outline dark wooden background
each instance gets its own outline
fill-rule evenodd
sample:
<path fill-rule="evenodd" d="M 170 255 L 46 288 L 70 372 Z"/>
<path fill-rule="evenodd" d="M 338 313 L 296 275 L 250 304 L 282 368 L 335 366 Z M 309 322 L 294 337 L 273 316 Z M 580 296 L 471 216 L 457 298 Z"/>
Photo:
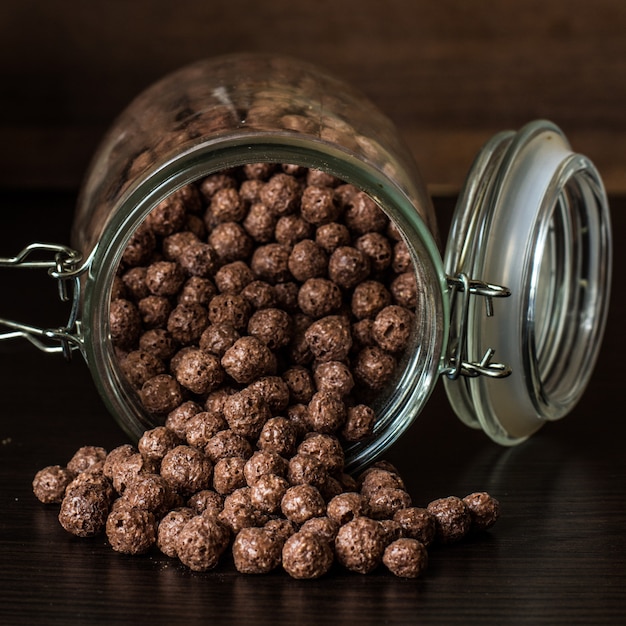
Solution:
<path fill-rule="evenodd" d="M 532 0 L 522 2 L 486 0 L 318 0 L 312 3 L 289 0 L 162 0 L 119 2 L 72 0 L 3 0 L 0 4 L 0 188 L 25 186 L 75 188 L 99 139 L 116 114 L 142 89 L 168 71 L 202 57 L 243 50 L 276 52 L 298 56 L 327 68 L 365 92 L 395 121 L 414 154 L 432 191 L 439 194 L 457 191 L 476 152 L 490 135 L 505 128 L 516 128 L 536 117 L 550 118 L 566 131 L 576 149 L 595 160 L 611 193 L 626 192 L 626 3 L 621 0 Z"/>

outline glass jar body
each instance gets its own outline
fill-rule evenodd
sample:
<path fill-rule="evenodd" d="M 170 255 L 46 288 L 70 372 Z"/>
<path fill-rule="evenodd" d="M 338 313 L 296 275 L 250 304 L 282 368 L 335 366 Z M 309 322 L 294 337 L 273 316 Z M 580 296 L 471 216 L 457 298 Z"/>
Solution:
<path fill-rule="evenodd" d="M 417 321 L 394 384 L 379 394 L 375 408 L 379 417 L 374 434 L 368 441 L 352 445 L 347 451 L 349 466 L 361 466 L 376 457 L 405 431 L 425 404 L 438 377 L 448 330 L 447 284 L 439 250 L 434 211 L 412 159 L 392 123 L 362 95 L 314 67 L 291 59 L 260 55 L 236 55 L 199 62 L 162 79 L 136 98 L 114 123 L 94 157 L 81 191 L 73 229 L 73 245 L 89 258 L 84 278 L 81 318 L 84 337 L 84 353 L 97 386 L 108 407 L 125 431 L 134 438 L 155 424 L 125 385 L 110 338 L 109 306 L 115 273 L 131 236 L 154 207 L 177 189 L 217 172 L 252 163 L 287 163 L 324 171 L 368 194 L 389 217 L 408 245 L 418 286 Z"/>

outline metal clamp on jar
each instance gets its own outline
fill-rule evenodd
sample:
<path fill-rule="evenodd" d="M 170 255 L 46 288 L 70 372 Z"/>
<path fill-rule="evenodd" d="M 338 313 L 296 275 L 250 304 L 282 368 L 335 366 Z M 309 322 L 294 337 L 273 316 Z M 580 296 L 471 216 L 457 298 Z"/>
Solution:
<path fill-rule="evenodd" d="M 494 441 L 509 445 L 522 441 L 547 421 L 565 416 L 584 392 L 598 354 L 607 316 L 611 273 L 611 232 L 607 201 L 600 177 L 589 160 L 573 152 L 560 130 L 550 122 L 535 121 L 518 132 L 505 132 L 493 138 L 478 155 L 460 197 L 444 258 L 440 254 L 435 214 L 413 160 L 391 122 L 361 94 L 313 66 L 291 59 L 262 55 L 233 55 L 196 63 L 166 77 L 142 93 L 113 124 L 95 156 L 83 185 L 73 227 L 73 249 L 46 247 L 53 259 L 33 264 L 27 259 L 38 243 L 12 258 L 0 259 L 0 266 L 43 267 L 59 282 L 62 298 L 73 300 L 67 327 L 55 329 L 36 328 L 1 318 L 0 323 L 8 329 L 0 338 L 25 337 L 45 351 L 82 352 L 104 401 L 122 428 L 135 439 L 157 423 L 140 405 L 122 377 L 110 338 L 109 307 L 116 268 L 132 235 L 155 206 L 177 190 L 213 173 L 252 163 L 289 163 L 326 172 L 368 194 L 389 217 L 408 246 L 419 287 L 415 328 L 395 382 L 376 396 L 377 417 L 373 436 L 346 449 L 350 469 L 356 469 L 382 454 L 410 425 L 423 408 L 441 375 L 454 410 L 467 425 L 482 428 Z"/>

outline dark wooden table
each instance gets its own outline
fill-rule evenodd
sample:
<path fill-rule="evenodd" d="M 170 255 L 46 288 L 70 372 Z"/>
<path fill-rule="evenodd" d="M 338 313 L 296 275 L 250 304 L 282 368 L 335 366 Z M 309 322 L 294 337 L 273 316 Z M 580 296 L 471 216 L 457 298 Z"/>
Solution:
<path fill-rule="evenodd" d="M 56 521 L 57 507 L 40 505 L 31 492 L 32 475 L 46 464 L 65 463 L 79 446 L 90 444 L 112 448 L 126 439 L 105 410 L 80 357 L 67 364 L 58 356 L 45 355 L 22 341 L 0 344 L 0 625 L 128 623 L 133 624 L 219 623 L 364 624 L 619 624 L 626 620 L 626 483 L 623 356 L 625 304 L 619 273 L 626 262 L 626 249 L 619 240 L 626 229 L 626 199 L 614 198 L 612 202 L 616 240 L 615 265 L 617 269 L 608 328 L 601 357 L 586 395 L 570 416 L 546 427 L 521 446 L 506 450 L 460 423 L 449 408 L 441 385 L 408 434 L 385 456 L 402 470 L 415 503 L 425 503 L 436 497 L 486 489 L 502 502 L 502 518 L 487 536 L 431 551 L 429 571 L 417 580 L 401 580 L 381 570 L 366 577 L 336 569 L 322 579 L 309 582 L 293 580 L 282 572 L 258 577 L 238 574 L 229 562 L 206 574 L 192 573 L 156 551 L 144 557 L 127 557 L 113 552 L 102 537 L 85 541 L 68 535 Z M 70 193 L 5 193 L 0 194 L 0 256 L 11 256 L 24 244 L 37 239 L 67 243 L 74 196 Z M 2 284 L 0 313 L 45 319 L 62 314 L 47 283 L 15 271 L 0 273 Z M 453 203 L 450 198 L 436 201 L 445 224 Z"/>

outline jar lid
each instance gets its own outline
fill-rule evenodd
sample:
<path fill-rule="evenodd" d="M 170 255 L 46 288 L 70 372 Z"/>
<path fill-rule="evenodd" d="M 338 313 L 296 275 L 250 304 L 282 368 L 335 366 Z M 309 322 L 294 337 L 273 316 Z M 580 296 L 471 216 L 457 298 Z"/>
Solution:
<path fill-rule="evenodd" d="M 598 172 L 586 157 L 573 153 L 563 132 L 548 121 L 534 121 L 517 132 L 502 132 L 487 143 L 475 160 L 457 204 L 444 261 L 450 284 L 452 317 L 444 384 L 451 404 L 463 423 L 482 429 L 494 440 L 508 446 L 522 441 L 548 421 L 561 418 L 572 409 L 586 388 L 599 353 L 607 315 L 611 275 L 611 230 L 607 198 Z M 498 299 L 489 288 L 474 290 L 478 295 L 469 298 L 471 279 L 479 279 L 481 285 L 507 287 L 511 295 Z M 462 372 L 459 365 L 464 357 L 471 367 Z M 465 290 L 468 295 L 455 303 L 455 294 Z M 502 377 L 504 368 L 510 368 L 510 376 Z M 506 365 L 491 364 L 492 357 Z"/>

